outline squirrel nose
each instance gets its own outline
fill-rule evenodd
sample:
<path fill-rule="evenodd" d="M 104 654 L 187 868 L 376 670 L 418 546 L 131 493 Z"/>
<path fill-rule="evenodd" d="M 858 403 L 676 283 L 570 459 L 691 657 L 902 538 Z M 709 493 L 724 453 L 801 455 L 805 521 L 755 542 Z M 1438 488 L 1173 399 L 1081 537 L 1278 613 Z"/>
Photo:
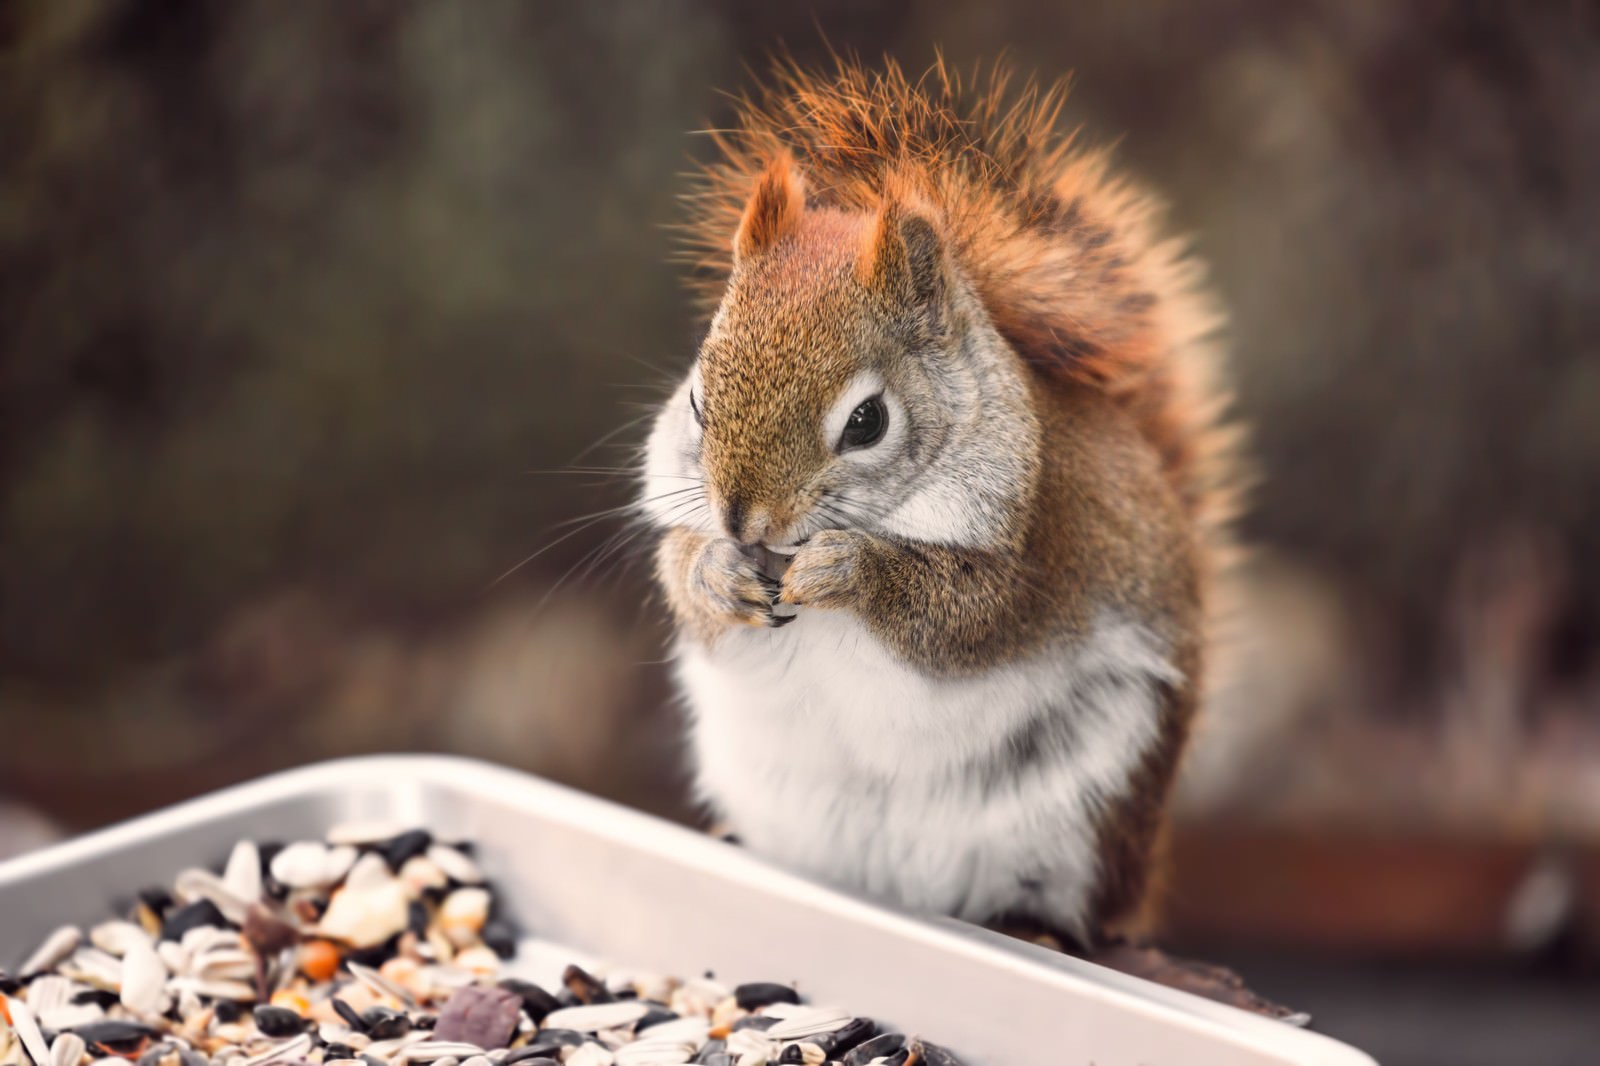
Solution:
<path fill-rule="evenodd" d="M 743 498 L 736 495 L 728 495 L 724 507 L 724 526 L 730 538 L 743 544 L 743 528 L 747 507 Z"/>
<path fill-rule="evenodd" d="M 763 542 L 771 530 L 771 514 L 766 507 L 751 508 L 743 497 L 730 495 L 724 505 L 724 525 L 729 537 L 744 546 L 751 546 Z"/>

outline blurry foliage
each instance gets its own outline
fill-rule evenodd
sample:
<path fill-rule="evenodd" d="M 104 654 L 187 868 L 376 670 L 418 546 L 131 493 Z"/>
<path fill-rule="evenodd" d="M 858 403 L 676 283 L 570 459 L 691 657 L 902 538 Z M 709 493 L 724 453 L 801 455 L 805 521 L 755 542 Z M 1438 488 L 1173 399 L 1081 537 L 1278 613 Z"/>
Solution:
<path fill-rule="evenodd" d="M 727 115 L 724 99 L 780 40 L 810 63 L 834 45 L 926 64 L 939 44 L 960 65 L 1006 52 L 1026 71 L 1077 72 L 1072 117 L 1171 200 L 1176 226 L 1194 233 L 1230 306 L 1240 397 L 1264 476 L 1248 529 L 1286 579 L 1256 601 L 1313 653 L 1275 658 L 1307 667 L 1244 690 L 1284 708 L 1344 699 L 1378 712 L 1431 706 L 1481 648 L 1516 643 L 1517 710 L 1592 674 L 1600 641 L 1600 300 L 1600 34 L 1592 5 L 1280 4 L 1259 0 L 986 4 L 368 3 L 22 0 L 0 16 L 0 725 L 0 765 L 18 790 L 65 808 L 59 764 L 146 766 L 142 806 L 260 769 L 342 751 L 423 746 L 475 750 L 632 798 L 664 796 L 676 758 L 659 655 L 662 633 L 642 569 L 610 583 L 579 573 L 576 595 L 542 598 L 614 525 L 567 539 L 491 590 L 493 578 L 556 536 L 554 523 L 623 501 L 626 488 L 546 475 L 637 414 L 663 374 L 687 364 L 696 335 L 669 259 L 679 171 L 707 144 L 684 133 Z M 1521 594 L 1523 569 L 1482 565 L 1507 541 L 1539 545 L 1537 596 Z M 1461 642 L 1461 616 L 1514 617 L 1515 633 Z M 80 819 L 126 810 L 124 794 L 70 802 Z M 584 462 L 627 463 L 626 450 L 600 450 Z M 1496 604 L 1534 602 L 1532 621 Z"/>

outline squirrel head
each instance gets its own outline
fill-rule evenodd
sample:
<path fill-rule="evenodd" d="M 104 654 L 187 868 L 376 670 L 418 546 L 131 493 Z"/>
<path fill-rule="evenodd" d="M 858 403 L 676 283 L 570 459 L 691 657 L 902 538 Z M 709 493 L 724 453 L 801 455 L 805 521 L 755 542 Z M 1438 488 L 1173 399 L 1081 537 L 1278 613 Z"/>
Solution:
<path fill-rule="evenodd" d="M 807 207 L 804 178 L 782 154 L 760 174 L 733 239 L 733 269 L 694 368 L 659 416 L 648 447 L 646 510 L 662 524 L 693 525 L 746 545 L 793 546 L 821 528 L 851 528 L 942 543 L 990 543 L 1011 523 L 1036 474 L 1038 432 L 1021 367 L 953 262 L 936 214 L 908 186 L 889 190 L 874 211 Z M 690 488 L 682 478 L 700 481 L 704 505 L 693 522 L 668 518 Z"/>

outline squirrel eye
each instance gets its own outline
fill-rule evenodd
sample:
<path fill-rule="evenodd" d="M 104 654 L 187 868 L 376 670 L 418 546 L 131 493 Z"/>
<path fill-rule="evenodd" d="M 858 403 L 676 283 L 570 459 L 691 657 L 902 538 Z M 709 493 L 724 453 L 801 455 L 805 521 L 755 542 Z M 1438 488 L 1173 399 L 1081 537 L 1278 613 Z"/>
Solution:
<path fill-rule="evenodd" d="M 692 389 L 689 395 L 689 402 L 695 422 L 703 429 L 704 427 L 704 419 L 702 410 Z"/>
<path fill-rule="evenodd" d="M 873 396 L 860 404 L 849 416 L 840 438 L 839 450 L 843 451 L 871 446 L 882 438 L 888 426 L 888 412 L 881 396 Z"/>

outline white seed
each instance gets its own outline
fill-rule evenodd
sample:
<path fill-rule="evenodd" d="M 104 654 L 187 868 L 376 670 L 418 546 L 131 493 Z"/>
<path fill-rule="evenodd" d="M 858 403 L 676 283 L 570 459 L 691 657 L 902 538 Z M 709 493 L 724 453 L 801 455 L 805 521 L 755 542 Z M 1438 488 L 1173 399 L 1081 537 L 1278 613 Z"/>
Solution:
<path fill-rule="evenodd" d="M 106 991 L 116 991 L 120 985 L 121 975 L 121 960 L 95 947 L 81 947 L 69 958 L 58 965 L 57 973 Z"/>
<path fill-rule="evenodd" d="M 164 1010 L 167 999 L 164 988 L 168 976 L 166 968 L 153 947 L 147 944 L 136 944 L 124 955 L 120 996 L 121 1004 L 136 1015 L 159 1014 Z"/>
<path fill-rule="evenodd" d="M 313 1042 L 310 1034 L 303 1033 L 297 1036 L 282 1042 L 258 1054 L 244 1060 L 246 1066 L 262 1066 L 266 1064 L 300 1057 L 310 1050 Z"/>
<path fill-rule="evenodd" d="M 36 1064 L 44 1064 L 49 1062 L 49 1049 L 44 1040 L 31 1009 L 25 1002 L 15 999 L 8 999 L 8 1010 L 11 1016 L 11 1024 L 23 1046 Z"/>
<path fill-rule="evenodd" d="M 813 1007 L 801 1012 L 794 1013 L 765 1032 L 768 1038 L 777 1041 L 784 1041 L 831 1032 L 842 1027 L 856 1016 L 852 1013 L 829 1007 Z"/>
<path fill-rule="evenodd" d="M 86 1042 L 74 1033 L 61 1033 L 50 1047 L 50 1066 L 77 1066 L 87 1050 Z"/>
<path fill-rule="evenodd" d="M 484 888 L 460 888 L 447 896 L 441 905 L 438 914 L 438 923 L 452 943 L 459 947 L 465 947 L 475 942 L 487 919 L 491 903 L 490 895 Z"/>
<path fill-rule="evenodd" d="M 253 985 L 241 981 L 223 980 L 208 980 L 192 977 L 176 977 L 169 982 L 169 987 L 172 991 L 181 995 L 183 991 L 191 991 L 200 996 L 242 1002 L 250 1002 L 257 999 L 257 992 Z"/>
<path fill-rule="evenodd" d="M 402 1049 L 397 1057 L 397 1061 L 408 1062 L 418 1062 L 433 1061 L 449 1057 L 460 1058 L 482 1054 L 483 1049 L 477 1045 L 464 1042 L 423 1040 Z"/>
<path fill-rule="evenodd" d="M 430 847 L 426 853 L 427 858 L 438 867 L 450 878 L 464 885 L 481 884 L 484 879 L 477 865 L 466 855 L 457 849 L 448 846 L 435 844 Z"/>
<path fill-rule="evenodd" d="M 132 944 L 140 944 L 153 947 L 152 938 L 144 929 L 135 923 L 119 920 L 114 920 L 97 925 L 90 931 L 89 938 L 93 945 L 111 955 L 120 957 L 126 954 Z"/>
<path fill-rule="evenodd" d="M 244 945 L 237 932 L 215 927 L 198 927 L 187 932 L 182 938 L 181 945 L 187 956 L 186 969 L 192 970 L 201 963 L 203 956 L 215 951 L 239 949 Z"/>
<path fill-rule="evenodd" d="M 27 960 L 23 964 L 18 972 L 19 976 L 26 977 L 49 970 L 57 965 L 78 948 L 82 941 L 82 932 L 76 926 L 61 926 L 52 932 Z"/>
<path fill-rule="evenodd" d="M 234 895 L 248 902 L 255 902 L 261 898 L 263 890 L 259 850 L 253 841 L 241 840 L 233 848 L 223 872 L 223 882 Z"/>
<path fill-rule="evenodd" d="M 691 1062 L 699 1045 L 678 1041 L 663 1041 L 651 1039 L 627 1044 L 617 1049 L 614 1056 L 615 1066 L 671 1066 Z"/>
<path fill-rule="evenodd" d="M 413 897 L 419 897 L 426 889 L 437 889 L 445 887 L 448 882 L 447 876 L 439 866 L 424 856 L 419 855 L 407 860 L 402 866 L 398 876 Z"/>
<path fill-rule="evenodd" d="M 752 1028 L 731 1032 L 726 1041 L 727 1052 L 734 1055 L 759 1054 L 770 1057 L 776 1055 L 778 1044 L 759 1031 Z"/>
<path fill-rule="evenodd" d="M 620 1001 L 618 1002 L 576 1006 L 558 1009 L 550 1013 L 542 1023 L 542 1027 L 571 1029 L 581 1032 L 591 1032 L 631 1025 L 649 1012 L 649 1005 L 638 1001 Z"/>
<path fill-rule="evenodd" d="M 375 969 L 355 962 L 346 963 L 350 973 L 381 998 L 390 997 L 413 1009 L 417 1006 L 416 1000 L 408 990 L 384 976 Z"/>
<path fill-rule="evenodd" d="M 393 822 L 377 820 L 342 822 L 331 827 L 324 838 L 329 845 L 357 845 L 377 843 L 388 840 L 405 831 L 405 827 Z"/>
<path fill-rule="evenodd" d="M 188 903 L 204 899 L 213 903 L 226 919 L 236 923 L 242 923 L 247 913 L 250 901 L 234 893 L 220 877 L 209 870 L 198 868 L 190 868 L 180 872 L 174 880 L 174 893 L 181 901 Z"/>
<path fill-rule="evenodd" d="M 162 940 L 155 945 L 157 953 L 170 972 L 179 975 L 188 971 L 191 954 L 180 942 L 169 940 Z"/>
<path fill-rule="evenodd" d="M 291 888 L 306 888 L 325 884 L 328 849 L 319 843 L 307 841 L 290 844 L 275 855 L 270 864 L 270 872 L 277 881 Z"/>
<path fill-rule="evenodd" d="M 490 1066 L 491 1059 L 485 1055 L 476 1055 L 468 1058 L 462 1062 L 461 1066 Z"/>
<path fill-rule="evenodd" d="M 41 1028 L 57 1032 L 102 1020 L 105 1016 L 105 1012 L 98 1004 L 90 1002 L 79 1004 L 70 1004 L 36 1012 L 37 1020 Z"/>
<path fill-rule="evenodd" d="M 390 879 L 379 885 L 366 888 L 357 888 L 347 885 L 334 893 L 318 925 L 318 931 L 321 935 L 344 941 L 358 948 L 375 946 L 407 928 L 409 917 L 409 899 L 402 884 L 396 880 Z"/>
<path fill-rule="evenodd" d="M 236 948 L 219 948 L 198 954 L 192 958 L 192 975 L 207 980 L 252 980 L 256 974 L 256 956 L 248 951 Z"/>
<path fill-rule="evenodd" d="M 30 983 L 25 992 L 26 1001 L 36 1017 L 44 1011 L 69 1005 L 77 989 L 72 981 L 62 976 L 52 974 L 39 977 Z"/>
<path fill-rule="evenodd" d="M 710 1026 L 705 1019 L 693 1017 L 684 1017 L 654 1025 L 645 1030 L 642 1039 L 649 1041 L 668 1041 L 690 1043 L 697 1047 L 707 1039 Z"/>
<path fill-rule="evenodd" d="M 385 860 L 377 853 L 369 852 L 358 859 L 349 867 L 344 876 L 344 887 L 358 890 L 377 887 L 392 881 L 393 877 Z"/>
<path fill-rule="evenodd" d="M 360 856 L 358 849 L 349 845 L 340 845 L 330 849 L 327 854 L 324 876 L 326 883 L 333 884 L 345 879 Z"/>

